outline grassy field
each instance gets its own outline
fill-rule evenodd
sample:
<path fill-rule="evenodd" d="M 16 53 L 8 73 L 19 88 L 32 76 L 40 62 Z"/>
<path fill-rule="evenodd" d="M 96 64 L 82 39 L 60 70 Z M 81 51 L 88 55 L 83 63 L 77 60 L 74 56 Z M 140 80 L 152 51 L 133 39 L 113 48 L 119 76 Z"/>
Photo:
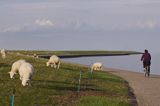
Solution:
<path fill-rule="evenodd" d="M 59 70 L 56 70 L 52 68 L 48 67 L 46 67 L 46 59 L 42 59 L 24 56 L 13 53 L 11 55 L 9 52 L 6 59 L 2 59 L 0 56 L 0 106 L 11 106 L 11 102 L 12 90 L 15 89 L 15 106 L 130 106 L 130 102 L 129 89 L 128 84 L 122 79 L 106 72 L 93 72 L 93 74 L 90 73 L 90 69 L 88 67 L 80 66 L 63 62 L 62 63 Z M 10 79 L 9 76 L 8 72 L 10 71 L 12 63 L 19 59 L 24 59 L 32 64 L 35 69 L 36 72 L 32 80 L 32 87 L 22 87 L 21 82 L 19 79 L 19 74 L 18 76 L 17 74 L 15 79 Z M 80 88 L 80 90 L 78 93 L 78 88 L 79 82 L 80 70 L 82 73 Z"/>
<path fill-rule="evenodd" d="M 125 54 L 123 55 L 128 54 L 138 54 L 141 52 L 131 51 L 40 51 L 34 50 L 30 51 L 20 50 L 15 51 L 17 50 L 12 50 L 12 52 L 16 52 L 17 53 L 18 52 L 22 54 L 29 55 L 35 55 L 33 54 L 42 55 L 50 55 L 54 54 L 59 56 L 60 55 L 111 55 L 118 54 L 116 55 L 121 55 Z"/>

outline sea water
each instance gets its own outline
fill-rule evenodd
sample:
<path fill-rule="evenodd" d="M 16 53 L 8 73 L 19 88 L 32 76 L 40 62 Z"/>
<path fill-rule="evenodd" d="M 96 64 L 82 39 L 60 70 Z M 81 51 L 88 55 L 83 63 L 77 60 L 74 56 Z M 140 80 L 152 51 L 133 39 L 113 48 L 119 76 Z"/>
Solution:
<path fill-rule="evenodd" d="M 143 56 L 139 54 L 137 55 L 132 55 L 116 56 L 102 56 L 86 57 L 70 58 L 64 58 L 63 61 L 72 62 L 80 64 L 89 65 L 89 66 L 96 62 L 102 62 L 104 67 L 108 68 L 112 68 L 126 70 L 137 72 L 139 72 L 143 73 L 143 62 L 141 60 L 141 56 Z M 153 56 L 152 54 L 151 67 L 151 74 L 156 74 L 160 75 L 160 56 L 157 55 L 159 54 L 154 54 Z"/>

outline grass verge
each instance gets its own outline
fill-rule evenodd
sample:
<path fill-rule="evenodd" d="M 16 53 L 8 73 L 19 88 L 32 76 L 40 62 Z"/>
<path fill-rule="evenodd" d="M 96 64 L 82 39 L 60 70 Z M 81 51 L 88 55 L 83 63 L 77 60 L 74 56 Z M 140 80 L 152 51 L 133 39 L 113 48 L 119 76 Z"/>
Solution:
<path fill-rule="evenodd" d="M 88 67 L 80 66 L 63 62 L 62 63 L 59 70 L 56 70 L 52 68 L 48 67 L 46 67 L 46 59 L 35 58 L 31 57 L 23 56 L 9 53 L 6 59 L 4 59 L 0 58 L 0 106 L 10 106 L 11 102 L 12 90 L 15 89 L 15 106 L 105 106 L 130 106 L 129 88 L 127 83 L 122 79 L 106 72 L 93 72 L 93 74 L 90 73 L 90 69 Z M 36 72 L 32 80 L 32 87 L 22 87 L 21 82 L 19 79 L 19 74 L 18 76 L 17 74 L 15 79 L 10 79 L 9 76 L 8 72 L 11 70 L 11 66 L 13 62 L 14 62 L 19 59 L 24 59 L 32 64 L 35 69 Z M 80 87 L 80 92 L 76 91 L 78 90 L 78 85 L 80 73 L 81 70 L 82 72 L 82 77 Z"/>

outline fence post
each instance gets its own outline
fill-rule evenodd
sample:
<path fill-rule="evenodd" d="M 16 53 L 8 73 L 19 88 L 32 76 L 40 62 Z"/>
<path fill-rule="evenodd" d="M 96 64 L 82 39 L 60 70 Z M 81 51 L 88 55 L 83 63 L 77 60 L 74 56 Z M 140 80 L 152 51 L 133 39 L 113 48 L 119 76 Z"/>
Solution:
<path fill-rule="evenodd" d="M 82 71 L 80 71 L 79 83 L 78 88 L 78 93 L 80 91 L 80 87 L 81 81 Z"/>
<path fill-rule="evenodd" d="M 14 102 L 15 92 L 15 87 L 12 92 L 12 106 L 14 106 Z"/>

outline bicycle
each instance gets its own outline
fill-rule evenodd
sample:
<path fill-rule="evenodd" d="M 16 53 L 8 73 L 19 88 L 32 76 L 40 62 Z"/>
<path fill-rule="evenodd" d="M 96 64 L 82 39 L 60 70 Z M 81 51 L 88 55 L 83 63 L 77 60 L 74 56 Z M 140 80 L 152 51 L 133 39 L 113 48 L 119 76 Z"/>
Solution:
<path fill-rule="evenodd" d="M 145 66 L 144 73 L 145 71 L 145 77 L 149 77 L 150 75 L 150 67 L 149 66 Z"/>

